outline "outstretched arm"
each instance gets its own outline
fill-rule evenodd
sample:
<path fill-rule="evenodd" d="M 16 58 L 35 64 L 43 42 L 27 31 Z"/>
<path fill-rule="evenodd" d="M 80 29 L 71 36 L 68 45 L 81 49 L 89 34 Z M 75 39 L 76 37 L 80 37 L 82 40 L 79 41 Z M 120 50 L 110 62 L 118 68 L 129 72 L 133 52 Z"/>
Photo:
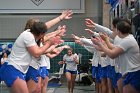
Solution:
<path fill-rule="evenodd" d="M 103 32 L 108 34 L 106 35 L 112 36 L 110 37 L 114 38 L 112 33 L 113 33 L 109 28 L 102 26 L 96 23 L 90 19 L 85 19 L 85 22 L 86 26 L 94 29 L 94 31 L 99 32 Z"/>
<path fill-rule="evenodd" d="M 65 19 L 71 19 L 73 17 L 71 17 L 73 13 L 72 10 L 66 10 L 64 11 L 63 11 L 61 15 L 47 22 L 46 23 L 47 28 L 49 29 L 50 28 L 59 22 Z"/>

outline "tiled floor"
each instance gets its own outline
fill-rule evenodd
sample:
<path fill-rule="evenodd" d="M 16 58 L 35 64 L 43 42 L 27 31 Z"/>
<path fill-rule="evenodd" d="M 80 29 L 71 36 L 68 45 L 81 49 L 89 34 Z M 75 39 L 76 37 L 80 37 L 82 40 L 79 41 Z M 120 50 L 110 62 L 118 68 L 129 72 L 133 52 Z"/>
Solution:
<path fill-rule="evenodd" d="M 76 85 L 74 89 L 74 93 L 95 93 L 95 91 L 94 86 L 87 86 L 79 85 L 81 86 L 77 85 Z M 68 93 L 67 88 L 67 86 L 65 84 L 61 84 L 63 85 L 59 87 L 50 87 L 48 88 L 48 92 L 46 93 Z M 1 85 L 0 88 L 0 93 L 9 93 L 8 89 L 5 85 Z"/>
<path fill-rule="evenodd" d="M 50 81 L 47 91 L 47 93 L 68 93 L 67 86 L 67 82 L 66 84 L 67 81 L 64 75 L 61 76 L 61 81 L 62 85 L 61 86 L 57 86 L 59 85 L 53 82 L 55 81 L 52 82 Z M 74 93 L 95 93 L 95 86 L 94 85 L 92 86 L 88 85 L 84 86 L 85 85 L 77 83 L 75 84 Z M 8 89 L 5 84 L 0 84 L 0 93 L 9 93 Z M 50 75 L 51 77 L 51 74 Z"/>

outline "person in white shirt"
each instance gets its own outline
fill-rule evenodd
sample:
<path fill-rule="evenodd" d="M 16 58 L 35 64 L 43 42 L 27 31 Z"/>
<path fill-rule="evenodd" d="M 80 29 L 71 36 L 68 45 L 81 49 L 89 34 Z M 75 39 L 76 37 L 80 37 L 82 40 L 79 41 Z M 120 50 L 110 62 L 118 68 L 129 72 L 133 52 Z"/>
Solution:
<path fill-rule="evenodd" d="M 85 47 L 85 49 L 92 53 L 93 53 L 92 66 L 92 72 L 93 78 L 97 78 L 95 80 L 96 89 L 97 93 L 100 93 L 102 91 L 104 93 L 108 92 L 107 91 L 107 84 L 106 86 L 107 82 L 106 83 L 107 79 L 107 66 L 108 64 L 105 57 L 101 57 L 102 55 L 102 53 L 94 47 L 96 47 L 97 46 L 93 43 L 92 43 L 91 39 L 83 38 L 81 38 L 77 36 L 73 35 L 73 39 L 74 38 L 76 43 L 80 43 L 81 45 Z M 97 36 L 99 36 L 98 34 Z"/>
<path fill-rule="evenodd" d="M 44 54 L 49 47 L 54 44 L 58 43 L 60 40 L 59 38 L 52 38 L 46 42 L 46 43 L 43 47 L 39 47 L 36 42 L 38 40 L 44 36 L 47 31 L 47 29 L 45 23 L 41 22 L 38 22 L 34 23 L 31 29 L 27 29 L 26 31 L 22 32 L 16 40 L 12 48 L 11 54 L 8 57 L 8 61 L 7 59 L 8 64 L 3 64 L 3 65 L 0 69 L 0 78 L 5 82 L 8 87 L 11 87 L 11 93 L 29 93 L 26 82 L 25 81 L 25 74 L 27 71 L 29 67 L 29 65 L 32 59 L 32 56 L 36 57 L 34 58 L 38 58 L 43 54 Z M 56 41 L 57 40 L 57 43 Z"/>
<path fill-rule="evenodd" d="M 39 73 L 40 71 L 41 82 L 41 86 L 42 84 L 41 89 L 41 93 L 46 93 L 47 92 L 47 88 L 49 77 L 50 62 L 50 58 L 53 58 L 60 54 L 63 50 L 69 48 L 69 46 L 65 45 L 62 46 L 54 48 L 51 52 L 54 52 L 52 53 L 48 53 L 44 55 L 41 55 L 40 67 L 39 71 L 40 69 Z"/>
<path fill-rule="evenodd" d="M 4 61 L 5 63 L 8 57 L 7 53 L 5 52 L 4 51 L 3 56 L 1 59 L 1 65 L 4 64 Z"/>
<path fill-rule="evenodd" d="M 107 92 L 112 93 L 113 89 L 112 91 L 112 85 L 115 90 L 115 93 L 120 93 L 118 92 L 122 93 L 122 85 L 123 87 L 121 75 L 117 70 L 117 63 L 116 61 L 118 60 L 112 59 L 114 60 L 110 59 L 109 58 L 108 63 L 112 66 L 108 66 L 108 70 L 109 69 L 107 73 L 108 73 L 108 89 L 109 91 Z M 105 33 L 112 39 L 109 39 L 111 42 L 118 43 L 121 41 L 121 38 L 118 37 L 114 31 L 116 30 L 116 26 L 119 21 L 120 21 L 125 19 L 121 18 L 117 17 L 118 18 L 114 18 L 112 22 L 112 30 L 109 30 L 111 29 L 105 27 L 93 22 L 93 21 L 89 19 L 85 19 L 86 26 L 92 28 L 94 28 L 94 31 Z M 85 29 L 85 30 L 94 35 L 98 36 L 100 35 L 96 33 L 89 29 Z M 109 44 L 109 47 L 110 48 L 113 48 L 111 47 L 110 46 Z M 113 66 L 114 64 L 115 66 L 115 67 Z"/>
<path fill-rule="evenodd" d="M 75 80 L 77 72 L 77 66 L 79 63 L 79 58 L 77 54 L 75 53 L 73 53 L 73 49 L 72 48 L 68 48 L 70 49 L 67 49 L 67 55 L 66 53 L 63 57 L 63 61 L 60 61 L 59 64 L 66 64 L 66 67 L 65 72 L 64 70 L 66 76 L 68 85 L 68 89 L 69 93 L 73 93 L 73 91 L 75 84 Z"/>
<path fill-rule="evenodd" d="M 121 39 L 121 41 L 115 45 L 116 46 L 112 49 L 110 49 L 105 46 L 96 39 L 96 40 L 92 38 L 92 41 L 97 44 L 98 44 L 99 48 L 103 51 L 111 58 L 116 58 L 116 59 L 118 63 L 119 72 L 123 75 L 123 93 L 139 93 L 140 91 L 140 85 L 139 87 L 140 83 L 140 52 L 139 47 L 134 37 L 131 33 L 131 24 L 130 24 L 126 21 L 123 20 L 118 23 L 117 24 L 117 30 L 115 32 Z"/>
<path fill-rule="evenodd" d="M 47 65 L 51 63 L 47 62 L 49 61 L 49 58 L 48 57 L 52 58 L 56 56 L 65 48 L 68 48 L 65 46 L 59 47 L 55 49 L 53 49 L 57 46 L 55 45 L 54 44 L 54 48 L 49 48 L 49 51 L 53 50 L 53 53 L 51 53 L 47 52 L 46 55 L 41 55 L 41 56 L 39 60 L 33 57 L 31 58 L 33 58 L 31 64 L 30 62 L 30 66 L 27 74 L 26 75 L 27 84 L 28 86 L 28 90 L 32 92 L 41 91 L 41 93 L 46 93 L 47 89 L 46 91 L 48 80 L 48 70 L 46 70 Z M 73 18 L 70 16 L 73 14 L 71 10 L 66 10 L 64 11 L 63 11 L 61 15 L 47 22 L 45 22 L 45 24 L 48 29 L 50 28 L 59 22 L 65 19 L 69 19 Z M 49 40 L 49 39 L 58 36 L 56 37 L 62 36 L 65 32 L 65 26 L 61 26 L 63 27 L 59 27 L 59 29 L 53 32 L 46 34 L 42 39 L 37 41 L 39 46 L 42 41 L 44 42 Z M 26 24 L 25 29 L 26 31 L 26 29 L 30 29 L 35 22 L 39 22 L 39 19 L 31 18 L 33 19 L 29 19 Z M 43 65 L 43 69 L 39 69 L 39 67 L 42 67 Z M 42 78 L 39 77 L 41 76 Z M 44 68 L 45 66 L 45 70 Z M 35 73 L 32 73 L 33 72 Z"/>

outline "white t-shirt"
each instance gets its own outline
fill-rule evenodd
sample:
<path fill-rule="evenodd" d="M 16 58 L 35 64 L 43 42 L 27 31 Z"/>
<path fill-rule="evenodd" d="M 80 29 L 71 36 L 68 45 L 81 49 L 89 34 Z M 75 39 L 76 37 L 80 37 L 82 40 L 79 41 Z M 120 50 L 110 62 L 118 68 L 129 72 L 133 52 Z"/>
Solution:
<path fill-rule="evenodd" d="M 30 65 L 32 67 L 35 69 L 39 69 L 41 64 L 41 56 L 40 58 L 36 58 L 32 56 L 32 59 Z"/>
<path fill-rule="evenodd" d="M 40 58 L 38 58 L 32 57 L 32 62 L 31 60 L 30 66 L 31 66 L 36 69 L 39 69 L 41 67 L 46 67 L 46 69 L 50 69 L 50 58 L 45 55 L 41 55 Z M 42 42 L 40 46 L 42 47 L 43 46 Z"/>
<path fill-rule="evenodd" d="M 114 32 L 109 29 L 109 28 L 99 25 L 100 24 L 95 24 L 95 31 L 99 32 L 103 32 L 110 36 L 111 37 L 113 33 Z M 107 58 L 109 62 L 110 65 L 113 66 L 115 65 L 116 70 L 115 68 L 116 72 L 118 72 L 118 65 L 116 61 L 118 60 L 112 59 L 114 60 L 110 59 Z M 114 42 L 114 45 L 116 42 L 116 44 L 120 42 L 121 38 L 120 39 L 117 35 L 114 40 L 111 42 Z"/>
<path fill-rule="evenodd" d="M 85 49 L 93 54 L 92 61 L 92 66 L 93 66 L 97 67 L 99 62 L 100 56 L 97 52 L 99 52 L 94 48 L 96 47 L 86 46 L 84 44 L 84 47 Z"/>
<path fill-rule="evenodd" d="M 79 40 L 83 43 L 84 43 L 85 50 L 86 48 L 89 52 L 93 53 L 93 59 L 92 57 L 93 62 L 92 60 L 92 66 L 98 67 L 98 64 L 102 64 L 101 63 L 102 60 L 100 51 L 96 50 L 95 48 L 95 44 L 92 43 L 91 39 L 82 38 Z"/>
<path fill-rule="evenodd" d="M 77 54 L 75 54 L 77 53 L 73 54 L 70 56 L 69 56 L 66 54 L 64 55 L 63 60 L 66 60 L 66 69 L 72 71 L 77 71 L 77 65 L 74 61 L 73 59 L 76 57 L 78 61 L 79 59 L 79 58 Z"/>
<path fill-rule="evenodd" d="M 31 60 L 30 66 L 31 66 L 36 69 L 39 69 L 41 67 L 46 67 L 46 69 L 50 69 L 50 58 L 45 55 L 41 55 L 40 58 L 36 58 L 32 57 L 32 62 Z"/>
<path fill-rule="evenodd" d="M 1 58 L 1 63 L 3 63 L 7 61 L 7 58 Z"/>
<path fill-rule="evenodd" d="M 46 69 L 50 69 L 50 58 L 45 55 L 41 55 L 41 63 L 40 67 L 42 67 L 46 66 Z"/>
<path fill-rule="evenodd" d="M 139 47 L 134 37 L 132 36 L 134 35 L 129 35 L 126 37 L 121 39 L 121 42 L 116 45 L 116 47 L 122 48 L 124 52 L 119 56 L 115 59 L 118 64 L 119 72 L 123 74 L 121 75 L 124 75 L 129 72 L 132 72 L 140 70 L 140 52 Z"/>
<path fill-rule="evenodd" d="M 8 64 L 11 65 L 12 65 L 17 69 L 23 73 L 26 73 L 28 69 L 30 63 L 32 59 L 32 57 L 30 53 L 28 52 L 27 47 L 30 47 L 36 45 L 35 39 L 33 35 L 30 31 L 29 29 L 25 31 L 20 34 L 20 35 L 16 40 L 12 48 L 11 54 L 8 56 Z"/>

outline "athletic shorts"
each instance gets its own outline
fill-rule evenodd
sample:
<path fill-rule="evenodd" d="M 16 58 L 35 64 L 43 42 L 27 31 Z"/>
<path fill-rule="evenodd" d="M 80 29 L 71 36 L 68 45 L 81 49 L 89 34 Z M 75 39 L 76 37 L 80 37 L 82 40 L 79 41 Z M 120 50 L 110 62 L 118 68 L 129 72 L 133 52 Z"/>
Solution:
<path fill-rule="evenodd" d="M 39 71 L 40 73 L 40 77 L 43 79 L 47 78 L 46 77 L 46 76 L 49 77 L 49 71 L 50 70 L 46 69 L 46 67 L 40 67 Z"/>
<path fill-rule="evenodd" d="M 101 71 L 100 78 L 102 79 L 103 78 L 107 78 L 107 74 L 108 68 L 107 66 L 105 67 L 101 67 Z"/>
<path fill-rule="evenodd" d="M 113 77 L 114 76 L 113 78 L 112 76 L 112 82 L 113 88 L 119 87 L 117 86 L 117 82 L 122 76 L 122 74 L 120 73 L 114 73 Z"/>
<path fill-rule="evenodd" d="M 4 81 L 7 86 L 10 87 L 14 84 L 14 81 L 18 78 L 23 79 L 21 80 L 25 80 L 25 74 L 24 74 L 20 71 L 15 68 L 14 66 L 10 65 L 9 65 L 6 63 L 5 63 L 1 66 L 0 71 L 0 77 L 2 81 Z"/>
<path fill-rule="evenodd" d="M 114 66 L 109 65 L 108 67 L 107 65 L 107 78 L 111 79 L 114 78 L 114 74 L 116 73 L 115 70 Z"/>
<path fill-rule="evenodd" d="M 95 76 L 96 76 L 96 81 L 97 83 L 101 83 L 101 65 L 99 64 L 98 63 L 97 72 Z"/>
<path fill-rule="evenodd" d="M 96 72 L 97 74 L 98 67 L 92 66 L 92 77 L 95 78 L 96 78 Z"/>
<path fill-rule="evenodd" d="M 38 78 L 40 75 L 39 70 L 34 68 L 30 66 L 29 67 L 29 68 L 26 74 L 26 81 L 29 81 L 31 79 L 35 81 L 37 84 L 38 82 Z"/>
<path fill-rule="evenodd" d="M 68 72 L 72 74 L 77 74 L 77 71 L 73 71 L 65 69 L 65 73 Z"/>
<path fill-rule="evenodd" d="M 125 76 L 124 78 L 123 76 L 123 80 L 124 86 L 128 84 L 131 84 L 136 90 L 140 92 L 140 69 L 139 71 L 131 72 L 127 73 Z"/>

